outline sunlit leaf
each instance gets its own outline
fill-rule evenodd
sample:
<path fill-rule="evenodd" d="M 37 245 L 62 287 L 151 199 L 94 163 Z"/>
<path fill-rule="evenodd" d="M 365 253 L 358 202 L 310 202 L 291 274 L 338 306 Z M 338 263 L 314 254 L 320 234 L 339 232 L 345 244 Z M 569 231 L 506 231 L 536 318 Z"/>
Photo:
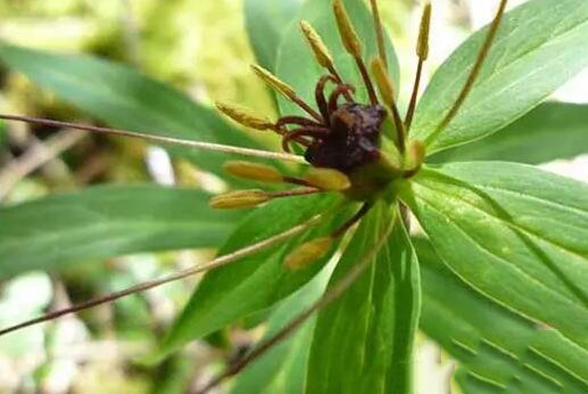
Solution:
<path fill-rule="evenodd" d="M 277 70 L 278 76 L 295 88 L 298 94 L 308 102 L 314 104 L 314 88 L 320 77 L 328 73 L 317 64 L 311 50 L 296 23 L 290 26 L 284 34 L 280 47 L 277 63 Z M 331 51 L 339 71 L 345 81 L 354 85 L 358 88 L 357 100 L 367 103 L 367 97 L 362 80 L 352 57 L 345 51 L 340 39 L 333 14 L 331 0 L 316 0 L 306 2 L 300 14 L 300 18 L 309 22 L 320 34 Z M 377 41 L 372 16 L 364 2 L 353 0 L 344 0 L 345 6 L 364 45 L 366 62 L 370 60 L 377 55 Z M 398 61 L 390 40 L 386 37 L 390 73 L 397 87 L 399 86 L 399 70 Z M 288 115 L 300 113 L 300 109 L 291 103 L 280 99 L 281 114 Z"/>
<path fill-rule="evenodd" d="M 302 3 L 302 0 L 246 0 L 244 6 L 246 25 L 250 42 L 252 46 L 259 64 L 265 68 L 272 71 L 274 70 L 278 53 L 278 49 L 282 34 L 288 24 L 294 21 L 294 18 L 297 14 Z"/>
<path fill-rule="evenodd" d="M 560 335 L 557 331 L 543 329 L 536 324 L 491 301 L 467 286 L 443 264 L 428 241 L 417 239 L 414 243 L 420 263 L 423 287 L 423 307 L 420 328 L 459 361 L 462 372 L 458 376 L 465 394 L 480 394 L 473 386 L 484 385 L 492 393 L 514 392 L 519 388 L 521 392 L 544 393 L 562 392 L 582 394 L 588 391 L 588 350 L 575 345 Z M 481 380 L 485 382 L 474 383 Z"/>
<path fill-rule="evenodd" d="M 420 294 L 418 264 L 414 252 L 402 225 L 397 223 L 394 231 L 370 267 L 336 303 L 320 312 L 313 339 L 308 370 L 306 393 L 411 393 L 414 337 L 420 308 Z M 330 282 L 330 287 L 334 285 L 373 248 L 385 228 L 395 217 L 389 210 L 396 208 L 379 206 L 362 223 L 338 265 Z"/>
<path fill-rule="evenodd" d="M 163 188 L 155 186 L 108 186 L 91 188 L 67 194 L 51 196 L 35 201 L 0 209 L 0 278 L 5 278 L 26 270 L 43 269 L 84 261 L 105 259 L 114 256 L 139 252 L 217 246 L 226 238 L 234 226 L 236 215 L 210 210 L 207 205 L 209 194 L 196 190 Z"/>
<path fill-rule="evenodd" d="M 345 209 L 333 218 L 327 220 L 315 229 L 310 230 L 303 236 L 299 236 L 228 266 L 207 273 L 168 335 L 162 348 L 163 353 L 174 351 L 187 342 L 210 333 L 238 319 L 267 308 L 291 294 L 315 276 L 327 261 L 328 256 L 305 269 L 293 271 L 284 266 L 284 259 L 293 248 L 308 239 L 328 234 L 345 220 Z M 327 210 L 334 204 L 334 198 L 299 197 L 275 202 L 254 211 L 241 225 L 221 249 L 219 254 L 226 254 L 287 230 L 309 219 L 316 214 Z"/>
<path fill-rule="evenodd" d="M 50 90 L 66 101 L 112 126 L 146 133 L 199 141 L 215 142 L 239 146 L 256 146 L 250 139 L 224 121 L 212 110 L 194 102 L 182 93 L 168 86 L 158 82 L 128 67 L 83 55 L 73 55 L 57 54 L 22 48 L 0 43 L 0 60 L 8 66 L 24 74 L 40 86 Z M 198 166 L 217 173 L 221 173 L 222 162 L 227 158 L 221 154 L 180 147 L 168 147 L 172 151 L 190 159 Z"/>
<path fill-rule="evenodd" d="M 457 97 L 473 64 L 480 46 L 486 35 L 486 29 L 479 31 L 466 41 L 436 72 L 421 100 L 416 113 L 413 128 L 414 137 L 426 141 L 430 153 L 479 139 L 506 126 L 536 106 L 555 90 L 588 65 L 588 47 L 584 41 L 588 33 L 588 3 L 583 0 L 533 0 L 520 6 L 506 15 L 497 36 L 496 40 L 472 92 L 456 118 L 434 141 L 430 139 Z"/>
<path fill-rule="evenodd" d="M 423 170 L 405 192 L 403 197 L 416 215 L 442 259 L 469 284 L 503 305 L 555 329 L 580 345 L 588 348 L 588 306 L 586 292 L 588 285 L 588 226 L 588 185 L 544 172 L 525 165 L 496 162 L 467 162 L 447 165 Z"/>

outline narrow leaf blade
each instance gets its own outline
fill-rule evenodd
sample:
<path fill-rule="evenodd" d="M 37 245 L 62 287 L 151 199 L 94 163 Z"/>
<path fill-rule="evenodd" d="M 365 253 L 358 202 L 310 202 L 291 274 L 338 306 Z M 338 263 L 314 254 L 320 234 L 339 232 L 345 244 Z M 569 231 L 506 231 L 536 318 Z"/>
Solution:
<path fill-rule="evenodd" d="M 234 227 L 235 215 L 211 210 L 207 207 L 208 194 L 197 190 L 162 188 L 157 186 L 106 186 L 90 188 L 67 194 L 51 196 L 35 201 L 0 209 L 0 277 L 5 278 L 26 270 L 50 268 L 83 261 L 106 259 L 114 256 L 139 252 L 216 246 L 222 242 Z"/>
<path fill-rule="evenodd" d="M 417 260 L 403 227 L 398 223 L 394 231 L 370 268 L 335 304 L 320 312 L 313 339 L 309 364 L 306 393 L 392 393 L 412 393 L 412 353 L 420 306 L 420 292 Z M 348 247 L 331 280 L 331 286 L 339 281 L 349 269 L 359 262 L 382 234 L 382 230 L 394 217 L 389 207 L 379 206 L 365 219 Z"/>
<path fill-rule="evenodd" d="M 552 102 L 542 104 L 517 121 L 486 138 L 460 147 L 443 151 L 432 157 L 431 161 L 437 163 L 454 161 L 495 160 L 533 164 L 540 164 L 559 159 L 568 159 L 588 152 L 588 105 Z"/>
<path fill-rule="evenodd" d="M 534 0 L 526 3 L 509 12 L 504 19 L 488 58 L 470 95 L 458 115 L 436 139 L 431 139 L 436 129 L 455 101 L 467 77 L 482 42 L 485 38 L 487 28 L 480 30 L 455 51 L 434 75 L 418 106 L 413 127 L 413 136 L 426 142 L 429 154 L 482 138 L 506 126 L 536 106 L 559 87 L 588 65 L 588 48 L 585 44 L 585 38 L 588 33 L 588 4 L 583 0 Z"/>
<path fill-rule="evenodd" d="M 274 347 L 252 365 L 239 374 L 230 394 L 241 394 L 256 393 L 265 394 L 278 393 L 300 394 L 303 390 L 305 380 L 307 363 L 316 317 L 313 316 L 289 338 Z M 334 264 L 330 263 L 310 282 L 291 296 L 280 303 L 267 322 L 267 330 L 261 342 L 270 337 L 284 327 L 307 308 L 321 296 L 325 289 L 333 269 Z"/>

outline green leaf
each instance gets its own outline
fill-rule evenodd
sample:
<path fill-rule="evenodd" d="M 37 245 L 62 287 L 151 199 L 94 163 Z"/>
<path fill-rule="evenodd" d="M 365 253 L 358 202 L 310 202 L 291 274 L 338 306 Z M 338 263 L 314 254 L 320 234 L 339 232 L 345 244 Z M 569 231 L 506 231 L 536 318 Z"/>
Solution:
<path fill-rule="evenodd" d="M 0 209 L 0 278 L 5 278 L 27 270 L 49 268 L 82 261 L 106 259 L 113 256 L 139 252 L 216 246 L 225 239 L 234 226 L 235 215 L 211 210 L 207 206 L 208 194 L 197 190 L 175 189 L 152 186 L 108 186 L 91 188 L 67 194 L 51 196 L 35 201 Z"/>
<path fill-rule="evenodd" d="M 425 141 L 430 153 L 467 143 L 484 137 L 506 126 L 536 106 L 559 87 L 588 65 L 588 47 L 585 43 L 585 38 L 588 34 L 588 3 L 584 0 L 534 0 L 521 5 L 506 15 L 498 33 L 494 44 L 472 92 L 457 116 L 446 129 L 436 139 L 432 140 L 437 127 L 448 112 L 463 86 L 486 34 L 487 28 L 477 32 L 453 53 L 434 75 L 418 106 L 413 127 L 413 137 Z"/>
<path fill-rule="evenodd" d="M 520 119 L 503 129 L 488 137 L 464 146 L 440 152 L 432 157 L 433 162 L 467 161 L 478 160 L 497 160 L 533 164 L 544 163 L 559 159 L 571 158 L 581 154 L 588 153 L 588 105 L 582 105 L 556 102 L 542 104 Z"/>
<path fill-rule="evenodd" d="M 314 92 L 315 86 L 321 76 L 328 73 L 317 64 L 312 51 L 296 23 L 291 25 L 284 34 L 280 47 L 277 62 L 277 73 L 280 78 L 292 86 L 300 96 L 309 103 L 314 104 Z M 345 51 L 338 33 L 336 22 L 332 12 L 332 0 L 313 0 L 305 3 L 300 15 L 300 19 L 308 21 L 319 33 L 332 53 L 336 65 L 340 74 L 345 81 L 354 85 L 358 90 L 356 97 L 359 101 L 367 102 L 367 94 L 353 58 Z M 367 62 L 377 55 L 377 43 L 373 20 L 371 14 L 363 1 L 351 0 L 343 0 L 344 4 L 365 47 L 365 54 L 364 58 Z M 386 41 L 389 63 L 390 75 L 395 82 L 395 86 L 399 87 L 399 67 L 397 58 L 389 38 L 386 35 Z M 280 98 L 279 103 L 282 115 L 301 114 L 300 109 L 290 102 Z"/>
<path fill-rule="evenodd" d="M 285 267 L 283 263 L 286 256 L 297 246 L 306 240 L 331 233 L 345 219 L 347 210 L 342 208 L 334 218 L 330 218 L 316 228 L 309 231 L 305 234 L 241 260 L 231 265 L 220 268 L 208 273 L 204 278 L 177 320 L 163 344 L 161 354 L 167 354 L 178 349 L 187 342 L 211 333 L 238 319 L 270 307 L 298 289 L 314 277 L 329 259 L 329 255 L 305 269 L 293 271 Z M 241 225 L 221 249 L 219 255 L 226 254 L 285 231 L 319 213 L 327 211 L 334 204 L 335 196 L 318 196 L 293 198 L 275 201 L 254 211 Z"/>
<path fill-rule="evenodd" d="M 472 286 L 496 301 L 528 317 L 559 330 L 562 334 L 584 347 L 588 348 L 588 305 L 586 293 L 588 286 L 588 198 L 588 185 L 544 172 L 526 165 L 495 162 L 465 162 L 424 169 L 403 193 L 403 198 L 414 212 L 443 260 L 461 277 Z"/>
<path fill-rule="evenodd" d="M 420 295 L 418 265 L 413 249 L 402 225 L 397 224 L 392 234 L 370 267 L 336 303 L 319 313 L 310 355 L 306 393 L 409 393 L 413 392 L 412 383 L 413 349 L 420 307 Z M 381 236 L 383 228 L 395 217 L 389 206 L 377 206 L 361 224 L 331 278 L 330 287 L 339 282 L 343 276 L 370 251 Z"/>
<path fill-rule="evenodd" d="M 460 362 L 460 371 L 456 377 L 466 394 L 515 392 L 545 394 L 560 392 L 572 394 L 588 393 L 588 350 L 575 345 L 553 330 L 542 330 L 534 323 L 493 302 L 470 288 L 450 271 L 441 261 L 428 241 L 417 238 L 414 242 L 420 263 L 423 288 L 423 306 L 420 328 Z"/>
<path fill-rule="evenodd" d="M 305 380 L 308 357 L 316 316 L 313 316 L 289 338 L 274 347 L 252 365 L 239 374 L 230 394 L 242 394 L 257 393 L 262 394 L 281 393 L 300 394 L 303 390 Z M 323 294 L 334 266 L 331 262 L 314 279 L 280 304 L 267 322 L 267 330 L 261 342 L 272 336 L 289 323 L 300 313 L 305 310 Z"/>
<path fill-rule="evenodd" d="M 282 35 L 287 25 L 293 21 L 299 10 L 302 0 L 246 0 L 244 5 L 246 25 L 250 42 L 254 51 L 258 63 L 263 67 L 274 72 L 278 52 L 278 48 Z"/>
<path fill-rule="evenodd" d="M 198 141 L 215 142 L 238 146 L 256 147 L 251 140 L 223 120 L 212 110 L 196 103 L 180 92 L 125 66 L 82 55 L 55 54 L 22 48 L 0 43 L 0 60 L 8 66 L 24 74 L 40 86 L 50 90 L 67 102 L 114 127 L 145 133 Z M 170 151 L 186 157 L 199 167 L 221 174 L 224 156 L 218 153 L 179 147 L 169 147 Z"/>

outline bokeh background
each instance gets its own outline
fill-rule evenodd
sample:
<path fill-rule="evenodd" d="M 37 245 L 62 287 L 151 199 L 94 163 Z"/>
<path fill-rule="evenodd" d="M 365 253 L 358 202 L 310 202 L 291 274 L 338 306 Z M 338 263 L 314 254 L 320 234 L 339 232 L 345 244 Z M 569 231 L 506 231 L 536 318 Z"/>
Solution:
<path fill-rule="evenodd" d="M 254 59 L 245 31 L 242 0 L 0 0 L 0 39 L 31 48 L 93 55 L 130 65 L 189 94 L 197 101 L 210 104 L 217 99 L 239 103 L 269 114 L 273 111 L 272 100 L 264 86 L 253 77 L 248 66 Z M 220 350 L 208 344 L 195 343 L 162 365 L 150 366 L 142 362 L 188 297 L 195 283 L 195 279 L 176 283 L 74 316 L 23 331 L 0 340 L 0 393 L 184 393 L 211 373 Z M 34 133 L 24 124 L 0 124 L 0 204 L 6 205 L 37 198 L 54 192 L 78 189 L 91 184 L 153 182 L 166 185 L 200 185 L 212 191 L 222 190 L 223 184 L 184 162 L 170 159 L 164 151 L 135 140 L 89 135 L 69 130 L 38 130 Z M 4 326 L 38 314 L 49 308 L 61 307 L 162 275 L 198 262 L 210 255 L 212 251 L 183 251 L 171 253 L 137 255 L 71 266 L 62 272 L 31 272 L 0 285 L 0 324 Z M 433 0 L 434 12 L 431 55 L 426 74 L 430 74 L 468 34 L 489 21 L 498 2 L 494 0 Z M 0 66 L 0 111 L 83 121 L 85 115 L 36 87 L 24 77 Z M 411 80 L 415 64 L 414 49 L 421 9 L 418 0 L 387 0 L 380 2 L 384 20 L 391 33 L 401 61 L 403 80 Z M 419 394 L 451 393 L 450 377 L 455 364 L 426 338 L 420 337 L 418 362 Z M 544 165 L 549 170 L 588 181 L 588 157 L 581 157 Z M 555 95 L 562 101 L 588 102 L 588 77 L 583 74 Z M 233 339 L 248 344 L 260 333 L 234 332 Z M 524 1 L 511 1 L 511 7 Z"/>

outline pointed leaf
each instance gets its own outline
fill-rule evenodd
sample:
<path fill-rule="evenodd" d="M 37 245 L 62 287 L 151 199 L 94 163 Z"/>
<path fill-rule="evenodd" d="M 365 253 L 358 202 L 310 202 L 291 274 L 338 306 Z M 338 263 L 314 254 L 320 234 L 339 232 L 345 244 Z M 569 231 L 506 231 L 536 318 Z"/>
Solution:
<path fill-rule="evenodd" d="M 540 329 L 536 324 L 491 301 L 467 286 L 443 264 L 428 241 L 417 238 L 414 242 L 420 262 L 423 287 L 423 309 L 420 323 L 421 329 L 460 362 L 460 371 L 457 378 L 466 394 L 476 394 L 483 392 L 481 386 L 489 393 L 515 392 L 545 394 L 557 392 L 580 394 L 588 391 L 588 365 L 584 362 L 588 357 L 588 349 L 579 347 L 567 340 L 556 331 Z"/>
<path fill-rule="evenodd" d="M 462 88 L 488 30 L 483 29 L 475 34 L 454 52 L 435 74 L 419 104 L 413 126 L 413 137 L 426 141 L 429 154 L 484 137 L 506 126 L 536 106 L 559 87 L 588 65 L 588 48 L 585 44 L 585 38 L 588 34 L 588 3 L 583 0 L 534 0 L 526 3 L 509 12 L 504 19 L 493 46 L 474 88 L 458 115 L 436 140 L 430 140 L 435 130 L 449 110 Z"/>
<path fill-rule="evenodd" d="M 412 393 L 412 382 L 413 348 L 420 307 L 420 295 L 418 265 L 414 252 L 402 225 L 397 224 L 392 234 L 372 265 L 340 299 L 319 314 L 311 348 L 306 393 Z M 330 287 L 336 283 L 374 247 L 384 228 L 395 217 L 388 206 L 378 206 L 362 223 L 338 265 L 330 283 Z"/>
<path fill-rule="evenodd" d="M 119 255 L 140 252 L 199 247 L 215 247 L 226 238 L 234 226 L 236 215 L 210 210 L 207 203 L 209 195 L 197 190 L 162 188 L 155 186 L 108 186 L 90 188 L 71 193 L 51 196 L 35 201 L 0 209 L 0 278 L 5 278 L 26 270 L 50 268 L 83 261 L 104 259 Z"/>
<path fill-rule="evenodd" d="M 304 269 L 293 271 L 284 266 L 284 259 L 294 248 L 306 240 L 329 234 L 344 219 L 346 210 L 342 210 L 338 215 L 304 234 L 236 262 L 208 273 L 204 278 L 172 328 L 162 347 L 162 353 L 172 352 L 191 340 L 204 336 L 250 314 L 266 309 L 288 296 L 306 283 L 318 273 L 330 256 L 326 256 L 319 261 Z M 273 202 L 264 207 L 257 209 L 245 220 L 221 249 L 219 255 L 226 254 L 285 231 L 309 219 L 318 213 L 326 211 L 332 206 L 335 200 L 334 196 L 302 197 Z"/>
<path fill-rule="evenodd" d="M 22 73 L 42 87 L 50 90 L 66 101 L 114 127 L 146 133 L 197 141 L 215 142 L 238 146 L 255 146 L 249 138 L 225 122 L 212 110 L 196 103 L 180 92 L 125 66 L 82 55 L 55 54 L 13 46 L 0 42 L 0 60 L 8 66 Z M 222 164 L 226 157 L 218 153 L 179 147 L 169 147 L 170 150 L 190 159 L 195 165 L 222 175 Z"/>
<path fill-rule="evenodd" d="M 252 365 L 239 374 L 230 394 L 242 394 L 257 393 L 262 394 L 281 393 L 300 394 L 303 390 L 305 380 L 308 357 L 316 317 L 313 316 L 289 338 L 274 347 Z M 280 304 L 267 322 L 267 331 L 262 341 L 270 337 L 284 327 L 307 308 L 321 296 L 327 286 L 328 280 L 333 270 L 334 263 L 327 266 L 310 282 Z"/>
<path fill-rule="evenodd" d="M 271 71 L 274 71 L 275 66 L 278 53 L 278 49 L 282 34 L 288 24 L 294 21 L 294 18 L 297 14 L 302 3 L 302 0 L 246 0 L 244 6 L 246 25 L 250 42 L 255 53 L 258 64 Z"/>
<path fill-rule="evenodd" d="M 472 286 L 496 301 L 522 314 L 559 330 L 563 335 L 588 349 L 588 305 L 586 293 L 588 286 L 588 214 L 588 185 L 542 171 L 529 166 L 497 162 L 466 162 L 425 169 L 417 176 L 409 190 L 404 190 L 403 198 L 415 213 L 442 259 L 460 276 Z"/>
<path fill-rule="evenodd" d="M 433 156 L 432 161 L 437 162 L 483 160 L 496 160 L 534 164 L 546 163 L 554 160 L 571 158 L 588 152 L 588 105 L 582 105 L 556 102 L 542 104 L 520 119 L 503 129 L 488 137 L 465 146 L 447 150 Z"/>
<path fill-rule="evenodd" d="M 314 88 L 320 77 L 329 73 L 318 65 L 308 44 L 301 32 L 297 22 L 291 25 L 284 34 L 280 47 L 277 63 L 277 73 L 279 77 L 292 86 L 301 97 L 314 106 Z M 367 96 L 364 86 L 353 59 L 345 50 L 339 36 L 335 19 L 333 15 L 331 0 L 315 0 L 306 2 L 299 16 L 310 23 L 322 37 L 333 56 L 337 68 L 345 82 L 354 85 L 358 90 L 356 97 L 358 101 L 367 103 Z M 364 45 L 364 58 L 367 62 L 377 55 L 377 43 L 373 19 L 364 2 L 355 0 L 345 0 L 343 1 L 360 38 Z M 394 81 L 398 92 L 399 82 L 399 67 L 397 58 L 389 38 L 385 36 L 391 77 Z M 279 102 L 282 115 L 292 115 L 301 113 L 297 106 L 281 98 Z"/>

